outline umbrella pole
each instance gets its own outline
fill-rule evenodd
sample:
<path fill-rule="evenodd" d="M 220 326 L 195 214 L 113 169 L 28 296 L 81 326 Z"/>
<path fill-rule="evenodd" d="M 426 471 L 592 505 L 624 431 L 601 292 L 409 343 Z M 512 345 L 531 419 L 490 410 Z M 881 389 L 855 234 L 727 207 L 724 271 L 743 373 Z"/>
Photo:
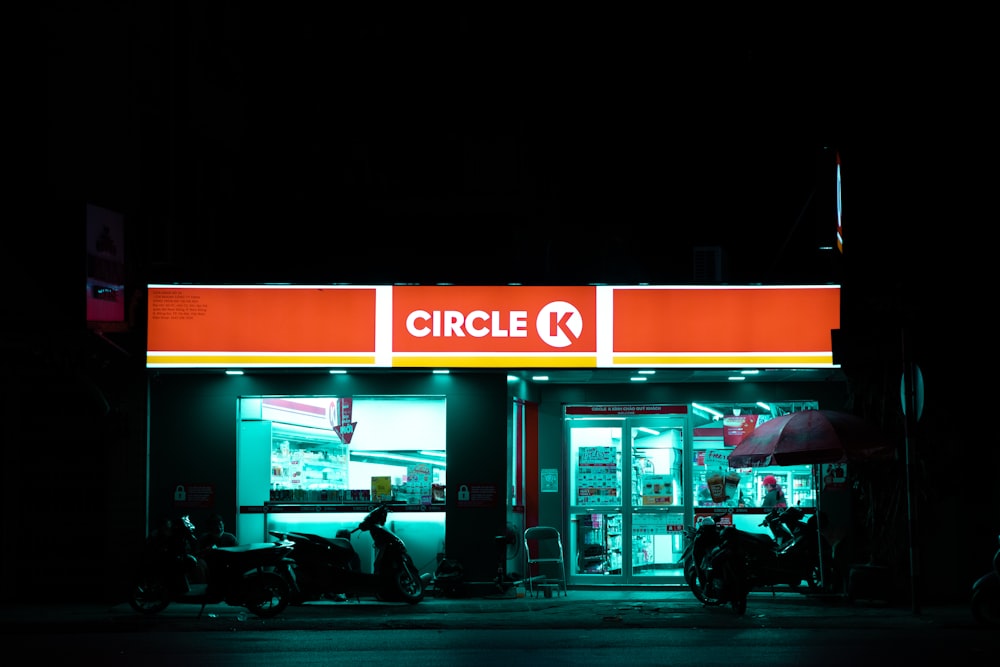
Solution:
<path fill-rule="evenodd" d="M 820 464 L 813 464 L 812 469 L 813 479 L 812 483 L 815 490 L 816 502 L 816 507 L 817 549 L 820 571 L 820 584 L 822 592 L 827 590 L 826 572 L 823 545 L 823 527 L 821 522 L 822 496 Z"/>

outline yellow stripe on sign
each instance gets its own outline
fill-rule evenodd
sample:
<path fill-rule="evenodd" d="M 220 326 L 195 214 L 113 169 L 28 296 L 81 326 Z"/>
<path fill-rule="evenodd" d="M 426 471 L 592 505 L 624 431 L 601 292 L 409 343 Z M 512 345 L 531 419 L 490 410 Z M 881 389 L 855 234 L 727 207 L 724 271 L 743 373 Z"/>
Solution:
<path fill-rule="evenodd" d="M 341 365 L 345 364 L 364 365 L 375 365 L 375 355 L 325 354 L 279 354 L 212 354 L 204 355 L 147 353 L 147 365 L 155 365 L 188 366 L 197 365 L 271 365 L 291 366 L 302 365 Z"/>
<path fill-rule="evenodd" d="M 767 366 L 833 366 L 833 358 L 831 353 L 804 354 L 796 353 L 787 355 L 759 354 L 731 355 L 615 355 L 612 362 L 616 365 L 697 366 L 723 366 L 744 365 Z"/>
<path fill-rule="evenodd" d="M 416 356 L 394 355 L 392 362 L 393 367 L 402 368 L 450 367 L 459 368 L 596 368 L 596 357 L 592 356 L 575 357 L 555 356 L 457 356 L 446 355 L 424 356 Z"/>

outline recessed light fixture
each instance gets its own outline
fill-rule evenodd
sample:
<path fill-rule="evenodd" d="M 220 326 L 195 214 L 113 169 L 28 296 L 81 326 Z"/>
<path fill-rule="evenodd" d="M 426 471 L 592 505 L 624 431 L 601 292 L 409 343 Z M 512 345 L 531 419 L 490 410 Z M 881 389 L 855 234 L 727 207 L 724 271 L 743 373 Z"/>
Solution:
<path fill-rule="evenodd" d="M 346 374 L 347 372 L 346 370 L 340 369 L 333 369 L 329 370 L 330 375 L 331 374 Z"/>
<path fill-rule="evenodd" d="M 227 370 L 224 372 L 228 375 L 244 375 L 244 371 L 242 370 L 234 370 L 230 369 L 232 370 Z"/>
<path fill-rule="evenodd" d="M 508 374 L 506 377 L 508 382 L 515 382 L 519 380 L 518 376 Z"/>
<path fill-rule="evenodd" d="M 730 381 L 745 381 L 747 377 L 740 375 L 742 376 L 729 376 L 728 379 Z"/>
<path fill-rule="evenodd" d="M 434 369 L 436 370 L 432 370 L 433 374 L 448 374 L 451 372 L 447 369 Z"/>
<path fill-rule="evenodd" d="M 657 372 L 654 370 L 640 370 L 637 372 L 641 375 L 653 375 Z"/>
<path fill-rule="evenodd" d="M 635 376 L 636 377 L 630 377 L 630 381 L 635 382 L 643 382 L 647 381 L 648 378 Z"/>
<path fill-rule="evenodd" d="M 535 381 L 547 381 L 549 380 L 549 376 L 545 375 L 538 375 L 536 376 L 532 376 L 532 380 Z"/>

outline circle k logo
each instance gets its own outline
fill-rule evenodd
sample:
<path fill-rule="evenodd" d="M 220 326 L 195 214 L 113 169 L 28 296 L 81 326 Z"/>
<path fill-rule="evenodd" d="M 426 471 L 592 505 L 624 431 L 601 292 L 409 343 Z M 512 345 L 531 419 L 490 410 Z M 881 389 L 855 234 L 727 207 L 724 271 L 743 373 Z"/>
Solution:
<path fill-rule="evenodd" d="M 467 313 L 456 310 L 414 310 L 406 316 L 406 331 L 415 338 L 460 338 L 468 336 L 475 338 L 528 338 L 528 312 L 522 310 L 500 311 L 473 310 Z M 564 348 L 578 341 L 583 331 L 583 318 L 576 306 L 564 301 L 555 301 L 547 304 L 540 309 L 535 319 L 536 332 L 543 343 L 556 348 Z"/>
<path fill-rule="evenodd" d="M 536 330 L 540 338 L 548 345 L 559 348 L 567 347 L 580 338 L 583 328 L 583 318 L 576 307 L 566 301 L 556 301 L 546 305 L 541 309 L 536 318 Z"/>

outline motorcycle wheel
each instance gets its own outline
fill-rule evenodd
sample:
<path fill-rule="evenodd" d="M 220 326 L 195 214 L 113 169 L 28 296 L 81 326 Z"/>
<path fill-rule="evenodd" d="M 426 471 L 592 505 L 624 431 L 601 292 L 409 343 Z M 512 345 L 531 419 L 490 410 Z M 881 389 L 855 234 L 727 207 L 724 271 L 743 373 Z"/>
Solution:
<path fill-rule="evenodd" d="M 977 622 L 983 625 L 996 627 L 1000 627 L 1000 596 L 995 591 L 983 590 L 976 590 L 972 596 L 971 606 L 973 615 Z"/>
<path fill-rule="evenodd" d="M 140 578 L 132 584 L 129 591 L 128 602 L 132 609 L 141 614 L 148 615 L 153 615 L 163 611 L 171 603 L 169 588 L 159 578 Z"/>
<path fill-rule="evenodd" d="M 290 601 L 290 589 L 286 580 L 276 573 L 270 572 L 264 572 L 250 577 L 245 584 L 245 607 L 252 613 L 261 618 L 269 618 L 277 615 L 286 609 Z"/>
<path fill-rule="evenodd" d="M 712 595 L 709 591 L 708 586 L 701 575 L 701 572 L 693 562 L 693 560 L 685 564 L 684 575 L 685 581 L 694 595 L 699 601 L 708 606 L 717 606 L 723 604 L 722 600 Z"/>
<path fill-rule="evenodd" d="M 410 604 L 417 604 L 424 598 L 424 587 L 418 572 L 410 560 L 406 559 L 399 568 L 396 569 L 393 578 L 393 584 L 401 600 Z"/>

